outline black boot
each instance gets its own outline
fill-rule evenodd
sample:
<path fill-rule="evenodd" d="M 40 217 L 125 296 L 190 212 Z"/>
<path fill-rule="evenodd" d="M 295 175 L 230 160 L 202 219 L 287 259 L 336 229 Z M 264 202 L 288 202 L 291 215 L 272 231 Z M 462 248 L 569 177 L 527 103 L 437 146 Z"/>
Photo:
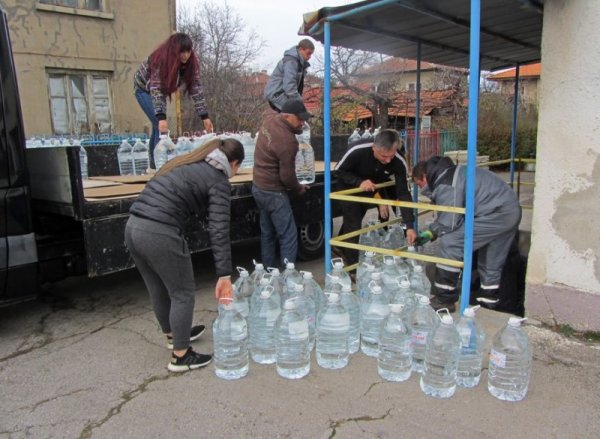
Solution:
<path fill-rule="evenodd" d="M 476 296 L 477 301 L 482 307 L 493 310 L 497 309 L 499 302 L 499 288 L 488 289 L 484 289 L 480 288 Z"/>

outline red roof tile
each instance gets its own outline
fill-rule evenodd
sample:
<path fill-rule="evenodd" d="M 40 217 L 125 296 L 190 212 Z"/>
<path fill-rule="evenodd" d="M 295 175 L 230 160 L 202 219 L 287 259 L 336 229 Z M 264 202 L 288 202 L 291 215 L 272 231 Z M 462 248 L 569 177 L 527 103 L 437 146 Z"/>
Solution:
<path fill-rule="evenodd" d="M 520 66 L 519 71 L 519 78 L 539 78 L 541 75 L 541 63 L 536 63 L 532 64 Z M 516 68 L 512 68 L 507 70 L 506 70 L 490 75 L 487 79 L 494 81 L 495 80 L 514 80 L 516 73 Z"/>

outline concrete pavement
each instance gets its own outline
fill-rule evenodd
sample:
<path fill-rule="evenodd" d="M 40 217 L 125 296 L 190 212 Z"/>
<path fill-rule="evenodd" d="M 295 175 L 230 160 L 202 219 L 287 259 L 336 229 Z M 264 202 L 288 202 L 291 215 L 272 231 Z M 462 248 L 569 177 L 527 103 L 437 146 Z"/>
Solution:
<path fill-rule="evenodd" d="M 144 286 L 135 270 L 101 279 L 70 279 L 54 286 L 43 300 L 0 310 L 0 438 L 247 438 L 312 438 L 481 437 L 498 438 L 553 437 L 598 438 L 600 405 L 600 346 L 568 339 L 535 325 L 526 325 L 533 347 L 534 363 L 529 393 L 523 402 L 511 403 L 496 400 L 487 391 L 487 355 L 481 382 L 476 389 L 459 389 L 450 400 L 436 400 L 423 395 L 416 375 L 404 383 L 386 383 L 378 377 L 375 359 L 356 353 L 346 368 L 335 372 L 319 368 L 313 356 L 310 375 L 300 381 L 289 381 L 278 377 L 274 366 L 251 365 L 247 378 L 230 383 L 215 377 L 213 367 L 181 374 L 168 373 L 166 367 L 170 354 L 155 321 Z M 213 291 L 212 259 L 208 253 L 195 258 L 198 286 L 195 320 L 210 325 L 217 314 Z M 484 310 L 478 315 L 485 328 L 489 344 L 494 333 L 505 323 L 508 316 Z M 235 247 L 236 265 L 251 266 L 251 258 L 259 254 L 257 242 Z M 193 347 L 202 352 L 212 352 L 212 333 L 210 329 Z M 323 278 L 323 262 L 299 263 L 300 268 L 312 271 L 320 282 Z"/>

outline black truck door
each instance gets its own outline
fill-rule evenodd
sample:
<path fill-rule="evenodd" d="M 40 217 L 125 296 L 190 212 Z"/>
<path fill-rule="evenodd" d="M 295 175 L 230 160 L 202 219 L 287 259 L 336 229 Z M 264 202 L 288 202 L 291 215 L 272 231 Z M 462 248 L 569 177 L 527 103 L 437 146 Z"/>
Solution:
<path fill-rule="evenodd" d="M 34 295 L 37 285 L 37 252 L 32 220 L 29 186 L 29 178 L 25 161 L 25 140 L 20 103 L 11 46 L 8 33 L 8 26 L 5 12 L 0 9 L 0 181 L 0 305 L 25 299 Z"/>

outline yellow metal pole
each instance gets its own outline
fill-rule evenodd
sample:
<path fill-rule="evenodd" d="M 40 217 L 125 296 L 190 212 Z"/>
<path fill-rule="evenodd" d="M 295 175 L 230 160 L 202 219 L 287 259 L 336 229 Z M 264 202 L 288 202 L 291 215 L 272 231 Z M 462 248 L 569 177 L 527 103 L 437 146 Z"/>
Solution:
<path fill-rule="evenodd" d="M 177 132 L 177 137 L 181 136 L 182 132 L 182 124 L 181 103 L 181 95 L 179 90 L 177 90 L 175 94 L 175 98 L 176 118 L 177 127 L 176 134 Z"/>

